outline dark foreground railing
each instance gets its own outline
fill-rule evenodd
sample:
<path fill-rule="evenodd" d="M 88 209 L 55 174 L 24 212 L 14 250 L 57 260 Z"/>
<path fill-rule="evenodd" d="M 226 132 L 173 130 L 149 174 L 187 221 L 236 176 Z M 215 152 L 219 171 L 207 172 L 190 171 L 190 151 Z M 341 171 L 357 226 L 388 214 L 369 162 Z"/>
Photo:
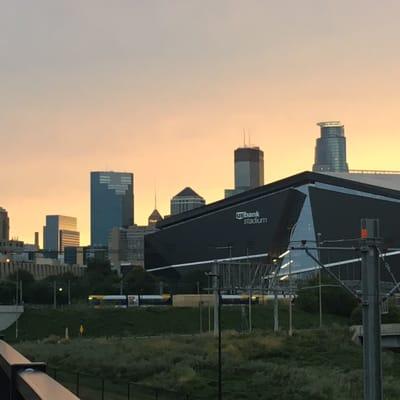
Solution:
<path fill-rule="evenodd" d="M 55 380 L 46 374 L 46 363 L 31 362 L 12 347 L 4 341 L 0 340 L 0 399 L 11 400 L 79 400 L 79 398 Z"/>
<path fill-rule="evenodd" d="M 67 388 L 78 395 L 81 400 L 196 400 L 192 395 L 163 388 L 144 385 L 117 379 L 111 379 L 88 373 L 66 371 L 62 369 L 54 368 L 48 368 L 48 374 Z"/>

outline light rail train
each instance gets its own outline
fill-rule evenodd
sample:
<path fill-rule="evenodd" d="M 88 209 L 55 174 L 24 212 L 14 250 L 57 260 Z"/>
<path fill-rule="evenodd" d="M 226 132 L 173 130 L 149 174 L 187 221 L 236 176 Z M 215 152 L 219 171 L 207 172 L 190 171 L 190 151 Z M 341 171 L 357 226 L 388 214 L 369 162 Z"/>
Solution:
<path fill-rule="evenodd" d="M 207 295 L 177 295 L 166 294 L 162 295 L 91 295 L 87 298 L 90 305 L 96 308 L 123 308 L 145 306 L 178 306 L 185 306 L 185 301 L 181 301 L 186 297 L 191 297 L 190 305 L 202 303 L 213 303 L 215 297 L 211 294 Z M 274 296 L 266 295 L 251 295 L 251 302 L 249 296 L 245 294 L 235 295 L 221 294 L 221 300 L 223 305 L 233 305 L 250 304 L 263 304 L 271 300 Z"/>

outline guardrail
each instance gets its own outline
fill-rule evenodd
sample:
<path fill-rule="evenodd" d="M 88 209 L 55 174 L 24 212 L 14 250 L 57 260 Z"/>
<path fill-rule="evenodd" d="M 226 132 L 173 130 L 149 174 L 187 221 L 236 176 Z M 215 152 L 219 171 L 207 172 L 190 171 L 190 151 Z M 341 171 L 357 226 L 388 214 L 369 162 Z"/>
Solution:
<path fill-rule="evenodd" d="M 31 362 L 12 347 L 4 341 L 0 340 L 0 399 L 11 400 L 51 400 L 55 399 L 60 400 L 79 400 L 79 398 L 55 380 L 46 374 L 46 363 Z"/>

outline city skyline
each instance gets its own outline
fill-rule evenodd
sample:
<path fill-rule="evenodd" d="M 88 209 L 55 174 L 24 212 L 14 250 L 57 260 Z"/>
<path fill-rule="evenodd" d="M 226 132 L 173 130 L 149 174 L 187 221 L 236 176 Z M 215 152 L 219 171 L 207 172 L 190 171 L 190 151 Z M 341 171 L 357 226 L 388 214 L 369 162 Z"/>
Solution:
<path fill-rule="evenodd" d="M 33 4 L 10 2 L 4 4 L 0 18 L 4 32 L 0 47 L 4 61 L 0 67 L 3 96 L 0 100 L 0 133 L 3 167 L 0 171 L 1 205 L 10 215 L 10 235 L 31 243 L 46 214 L 76 215 L 83 245 L 89 242 L 89 172 L 97 169 L 135 172 L 135 219 L 142 225 L 151 211 L 156 189 L 161 214 L 168 214 L 170 197 L 184 186 L 193 186 L 209 203 L 222 198 L 224 188 L 231 187 L 233 180 L 233 149 L 241 145 L 243 127 L 251 135 L 252 143 L 263 149 L 265 156 L 266 183 L 312 168 L 315 140 L 319 136 L 316 121 L 341 120 L 346 128 L 348 162 L 351 168 L 399 170 L 396 150 L 400 142 L 397 121 L 400 83 L 397 79 L 400 57 L 395 50 L 400 32 L 396 17 L 400 11 L 400 4 L 390 1 L 320 2 L 242 3 L 234 1 L 199 3 L 188 1 L 184 7 L 177 1 L 153 3 L 122 2 L 112 8 L 102 1 L 77 4 L 42 0 Z"/>

